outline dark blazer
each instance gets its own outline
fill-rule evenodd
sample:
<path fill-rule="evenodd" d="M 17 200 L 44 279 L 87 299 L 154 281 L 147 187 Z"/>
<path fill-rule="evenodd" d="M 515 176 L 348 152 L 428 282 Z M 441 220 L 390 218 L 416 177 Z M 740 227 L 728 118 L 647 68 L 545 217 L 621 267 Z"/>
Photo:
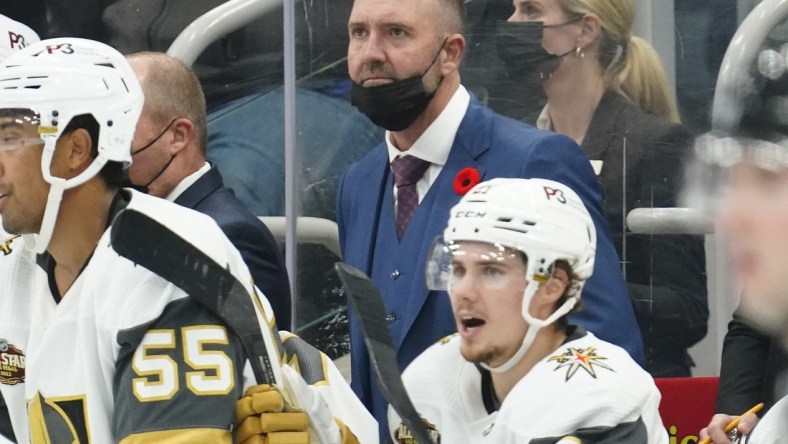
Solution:
<path fill-rule="evenodd" d="M 239 251 L 248 267 L 257 286 L 270 302 L 275 315 L 278 329 L 290 330 L 291 310 L 290 288 L 287 273 L 282 255 L 270 230 L 237 199 L 232 190 L 224 186 L 221 174 L 217 168 L 213 167 L 175 199 L 175 203 L 196 210 L 213 218 L 230 241 Z"/>
<path fill-rule="evenodd" d="M 575 190 L 587 206 L 597 228 L 597 250 L 594 274 L 583 290 L 584 311 L 572 319 L 598 336 L 625 348 L 638 360 L 642 360 L 642 344 L 632 309 L 620 271 L 617 257 L 603 215 L 598 184 L 587 158 L 574 142 L 564 136 L 546 132 L 496 114 L 473 98 L 459 128 L 446 164 L 415 212 L 409 228 L 399 243 L 395 234 L 392 195 L 393 182 L 385 143 L 377 146 L 361 161 L 350 166 L 342 178 L 338 193 L 338 223 L 344 261 L 367 273 L 380 287 L 388 313 L 389 326 L 396 346 L 399 366 L 402 370 L 419 354 L 434 342 L 456 330 L 448 296 L 443 292 L 429 291 L 426 287 L 424 273 L 427 252 L 433 240 L 446 226 L 450 209 L 461 198 L 452 188 L 458 171 L 467 167 L 476 168 L 484 181 L 497 177 L 542 177 L 562 182 Z M 386 402 L 373 379 L 368 356 L 357 322 L 350 313 L 352 387 L 379 422 L 383 437 L 386 432 Z"/>
<path fill-rule="evenodd" d="M 738 309 L 729 323 L 723 346 L 716 412 L 732 415 L 738 415 L 760 402 L 765 402 L 765 408 L 760 417 L 782 397 L 788 394 L 788 386 L 778 384 L 778 380 L 788 371 L 788 354 L 779 345 L 779 341 L 754 329 L 740 314 Z M 783 384 L 788 384 L 784 379 Z"/>
<path fill-rule="evenodd" d="M 581 147 L 591 159 L 604 161 L 598 178 L 603 190 L 605 212 L 616 249 L 622 261 L 622 270 L 625 277 L 643 338 L 646 356 L 646 369 L 655 377 L 690 376 L 691 359 L 686 350 L 706 335 L 708 312 L 703 236 L 636 235 L 627 231 L 624 220 L 630 210 L 642 207 L 676 207 L 676 196 L 682 181 L 683 160 L 691 151 L 693 139 L 686 128 L 645 112 L 613 92 L 607 92 L 599 103 Z"/>

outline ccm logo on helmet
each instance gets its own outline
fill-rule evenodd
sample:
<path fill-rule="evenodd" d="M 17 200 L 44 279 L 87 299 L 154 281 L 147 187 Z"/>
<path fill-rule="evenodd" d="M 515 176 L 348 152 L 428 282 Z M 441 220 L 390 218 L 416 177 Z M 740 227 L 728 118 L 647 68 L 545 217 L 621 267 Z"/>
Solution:
<path fill-rule="evenodd" d="M 459 211 L 455 213 L 454 218 L 483 218 L 487 215 L 486 214 L 485 212 L 467 211 Z"/>
<path fill-rule="evenodd" d="M 563 204 L 567 204 L 567 201 L 562 190 L 545 186 L 543 188 L 545 192 L 547 199 L 550 200 L 554 199 Z"/>
<path fill-rule="evenodd" d="M 26 43 L 25 39 L 23 35 L 12 32 L 13 31 L 8 31 L 10 47 L 13 49 L 16 48 L 21 49 L 25 47 Z"/>

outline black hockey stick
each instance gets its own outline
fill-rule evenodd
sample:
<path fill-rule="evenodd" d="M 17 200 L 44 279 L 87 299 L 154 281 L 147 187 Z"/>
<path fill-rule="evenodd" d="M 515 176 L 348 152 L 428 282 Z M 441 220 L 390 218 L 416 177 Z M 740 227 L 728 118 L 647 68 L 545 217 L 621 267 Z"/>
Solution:
<path fill-rule="evenodd" d="M 218 317 L 238 336 L 249 359 L 258 383 L 277 384 L 260 325 L 255 314 L 255 307 L 250 294 L 234 275 L 196 247 L 162 224 L 148 216 L 132 209 L 125 209 L 116 216 L 111 226 L 111 246 L 122 256 L 158 275 L 177 286 Z"/>
<path fill-rule="evenodd" d="M 362 271 L 343 263 L 336 263 L 335 268 L 341 281 L 348 300 L 357 316 L 370 357 L 371 365 L 377 376 L 380 387 L 385 397 L 401 418 L 419 444 L 434 443 L 408 395 L 401 378 L 391 335 L 385 317 L 385 308 L 378 288 Z"/>

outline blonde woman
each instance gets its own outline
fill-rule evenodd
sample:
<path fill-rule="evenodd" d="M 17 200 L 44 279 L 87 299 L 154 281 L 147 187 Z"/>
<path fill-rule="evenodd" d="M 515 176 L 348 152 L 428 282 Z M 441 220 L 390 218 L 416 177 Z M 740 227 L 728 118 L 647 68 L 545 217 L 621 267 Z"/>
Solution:
<path fill-rule="evenodd" d="M 686 349 L 705 336 L 708 316 L 704 251 L 701 237 L 636 235 L 627 231 L 625 219 L 628 212 L 637 207 L 674 207 L 682 160 L 693 138 L 679 122 L 678 112 L 658 55 L 651 45 L 632 34 L 634 7 L 632 0 L 514 0 L 515 10 L 506 26 L 512 31 L 501 49 L 521 56 L 509 58 L 510 76 L 521 75 L 524 82 L 536 78 L 544 89 L 548 100 L 536 125 L 574 138 L 590 158 L 604 192 L 607 221 L 613 236 L 643 336 L 646 353 L 646 368 L 655 376 L 689 376 L 693 363 Z"/>

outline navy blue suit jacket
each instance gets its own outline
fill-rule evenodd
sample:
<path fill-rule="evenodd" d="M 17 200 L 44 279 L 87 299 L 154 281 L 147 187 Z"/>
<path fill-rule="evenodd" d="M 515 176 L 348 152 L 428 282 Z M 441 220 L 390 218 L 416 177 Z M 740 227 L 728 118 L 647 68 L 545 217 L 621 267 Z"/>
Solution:
<path fill-rule="evenodd" d="M 225 187 L 219 170 L 213 167 L 175 199 L 176 204 L 196 210 L 213 218 L 230 241 L 239 251 L 248 267 L 257 286 L 271 303 L 279 329 L 290 330 L 291 310 L 290 286 L 282 255 L 270 230 L 236 197 L 231 189 Z"/>
<path fill-rule="evenodd" d="M 427 290 L 423 269 L 432 240 L 444 230 L 450 210 L 461 198 L 453 189 L 453 183 L 459 171 L 467 167 L 476 168 L 484 181 L 497 177 L 545 178 L 562 182 L 576 191 L 588 208 L 597 229 L 597 251 L 594 275 L 585 286 L 582 295 L 584 310 L 571 319 L 603 339 L 622 346 L 639 362 L 643 361 L 642 341 L 603 212 L 599 185 L 588 159 L 578 146 L 567 137 L 536 129 L 528 125 L 496 114 L 473 98 L 459 128 L 446 164 L 415 212 L 411 224 L 399 243 L 393 230 L 393 185 L 385 142 L 374 148 L 365 158 L 349 167 L 342 179 L 338 193 L 338 225 L 344 261 L 367 273 L 380 288 L 388 313 L 389 326 L 397 349 L 399 366 L 402 370 L 419 354 L 437 340 L 456 331 L 449 299 L 445 293 Z M 386 431 L 386 403 L 371 373 L 368 354 L 355 318 L 350 315 L 352 387 L 380 423 L 382 431 Z"/>

